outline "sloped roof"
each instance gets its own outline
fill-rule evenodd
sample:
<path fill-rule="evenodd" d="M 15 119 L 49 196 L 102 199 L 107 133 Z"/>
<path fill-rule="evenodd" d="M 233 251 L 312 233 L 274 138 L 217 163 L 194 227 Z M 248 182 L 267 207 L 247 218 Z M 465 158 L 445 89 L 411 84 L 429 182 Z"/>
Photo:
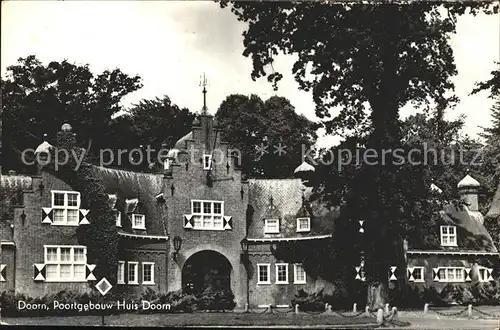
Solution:
<path fill-rule="evenodd" d="M 251 179 L 249 182 L 249 189 L 248 236 L 250 238 L 275 238 L 308 237 L 318 236 L 332 233 L 334 220 L 339 216 L 338 210 L 331 210 L 316 201 L 309 200 L 311 195 L 311 188 L 305 187 L 300 179 Z M 270 213 L 280 216 L 280 234 L 264 234 L 264 220 Z M 311 221 L 311 228 L 310 232 L 298 233 L 296 229 L 296 219 L 303 216 L 306 209 Z M 272 208 L 270 208 L 272 200 Z"/>
<path fill-rule="evenodd" d="M 490 235 L 483 224 L 484 220 L 482 214 L 476 211 L 471 211 L 464 207 L 460 209 L 452 205 L 446 205 L 440 213 L 442 219 L 445 224 L 454 225 L 462 230 L 457 231 L 458 245 L 457 249 L 462 249 L 492 252 L 498 252 Z"/>
<path fill-rule="evenodd" d="M 123 230 L 132 233 L 154 235 L 165 235 L 165 230 L 162 224 L 162 219 L 165 219 L 165 215 L 160 212 L 157 206 L 157 201 L 155 197 L 159 191 L 163 191 L 163 176 L 161 175 L 120 170 L 94 166 L 93 171 L 94 176 L 100 180 L 104 187 L 106 194 L 117 195 L 117 200 L 114 207 L 122 213 L 122 224 Z M 127 212 L 133 210 L 135 212 L 145 214 L 146 222 L 146 230 L 136 231 L 131 229 L 130 218 L 127 222 Z M 135 202 L 132 208 L 131 207 L 130 200 Z"/>
<path fill-rule="evenodd" d="M 474 187 L 480 187 L 480 183 L 468 174 L 458 183 L 457 188 Z"/>
<path fill-rule="evenodd" d="M 182 137 L 175 143 L 174 148 L 179 150 L 186 149 L 186 141 L 189 140 L 193 139 L 193 135 L 192 131 Z"/>

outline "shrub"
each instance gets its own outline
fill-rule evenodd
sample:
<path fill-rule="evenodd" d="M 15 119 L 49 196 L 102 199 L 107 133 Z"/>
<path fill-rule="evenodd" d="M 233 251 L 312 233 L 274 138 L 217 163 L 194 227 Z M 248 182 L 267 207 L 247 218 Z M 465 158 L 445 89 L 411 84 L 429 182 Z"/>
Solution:
<path fill-rule="evenodd" d="M 294 306 L 298 304 L 301 311 L 317 311 L 324 310 L 325 303 L 323 300 L 323 289 L 318 292 L 310 294 L 306 292 L 301 288 L 292 299 L 292 305 Z"/>
<path fill-rule="evenodd" d="M 201 294 L 197 299 L 198 303 L 198 308 L 206 310 L 214 310 L 218 311 L 233 310 L 236 305 L 234 301 L 234 296 L 231 290 L 212 288 L 214 287 L 207 287 Z"/>

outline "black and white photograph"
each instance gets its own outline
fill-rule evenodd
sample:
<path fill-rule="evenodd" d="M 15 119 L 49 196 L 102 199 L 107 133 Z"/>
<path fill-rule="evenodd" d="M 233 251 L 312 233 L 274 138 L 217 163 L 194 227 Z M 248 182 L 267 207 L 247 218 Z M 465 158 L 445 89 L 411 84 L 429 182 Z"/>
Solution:
<path fill-rule="evenodd" d="M 500 329 L 500 1 L 432 1 L 220 0 L 146 1 L 6 0 L 1 2 L 0 242 L 0 327 L 122 327 L 316 329 Z"/>

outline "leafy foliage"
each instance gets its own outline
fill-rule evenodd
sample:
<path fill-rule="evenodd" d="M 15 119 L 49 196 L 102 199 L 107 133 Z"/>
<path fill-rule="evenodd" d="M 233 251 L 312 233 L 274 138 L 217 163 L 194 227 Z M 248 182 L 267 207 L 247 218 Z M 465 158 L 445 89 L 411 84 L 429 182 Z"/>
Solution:
<path fill-rule="evenodd" d="M 89 209 L 90 224 L 78 226 L 76 233 L 79 242 L 83 245 L 87 246 L 87 259 L 90 264 L 97 264 L 94 273 L 97 279 L 106 277 L 112 285 L 116 282 L 116 278 L 118 263 L 118 251 L 119 237 L 116 228 L 116 222 L 114 214 L 107 202 L 108 198 L 103 186 L 98 179 L 93 176 L 92 165 L 85 161 L 85 157 L 80 167 L 77 167 L 75 159 L 70 157 L 68 162 L 58 169 L 54 168 L 54 164 L 50 164 L 49 170 L 57 171 L 57 175 L 74 189 L 80 192 L 82 197 L 82 206 Z M 76 140 L 74 134 L 70 131 L 62 131 L 58 133 L 58 139 L 57 148 L 73 152 L 80 156 L 85 150 L 76 148 Z"/>
<path fill-rule="evenodd" d="M 206 310 L 224 311 L 229 310 L 233 310 L 236 305 L 234 301 L 234 296 L 231 290 L 221 289 L 214 288 L 209 286 L 205 289 L 197 299 L 197 305 L 199 309 Z"/>
<path fill-rule="evenodd" d="M 74 127 L 78 143 L 82 144 L 92 138 L 95 150 L 105 146 L 109 138 L 108 134 L 112 116 L 122 110 L 120 103 L 123 97 L 137 90 L 142 87 L 139 76 L 130 76 L 117 69 L 96 74 L 92 73 L 88 65 L 80 65 L 71 63 L 66 60 L 59 62 L 53 61 L 46 65 L 42 64 L 33 54 L 24 58 L 19 58 L 18 63 L 7 67 L 7 76 L 1 80 L 2 96 L 3 141 L 4 145 L 3 167 L 7 169 L 14 169 L 25 172 L 31 170 L 23 165 L 14 149 L 22 150 L 35 147 L 42 141 L 38 140 L 47 132 L 49 140 L 55 138 L 54 134 L 63 123 L 69 123 Z"/>
<path fill-rule="evenodd" d="M 288 178 L 293 176 L 293 171 L 302 161 L 302 148 L 308 149 L 314 144 L 318 125 L 310 121 L 303 116 L 296 113 L 294 108 L 286 98 L 274 96 L 264 102 L 256 95 L 247 96 L 236 94 L 227 97 L 221 104 L 216 114 L 216 118 L 224 129 L 222 133 L 225 140 L 229 142 L 232 148 L 240 151 L 243 158 L 241 162 L 243 172 L 251 177 L 262 178 Z M 285 154 L 278 154 L 276 148 L 280 144 L 285 146 Z M 267 152 L 262 153 L 260 148 L 267 145 Z"/>

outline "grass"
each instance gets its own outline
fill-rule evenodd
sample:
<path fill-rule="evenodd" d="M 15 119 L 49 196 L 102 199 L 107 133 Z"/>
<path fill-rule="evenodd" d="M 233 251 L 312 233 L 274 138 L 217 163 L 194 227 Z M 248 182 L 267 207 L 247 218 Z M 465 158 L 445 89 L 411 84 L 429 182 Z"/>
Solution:
<path fill-rule="evenodd" d="M 376 321 L 372 318 L 365 317 L 345 318 L 333 315 L 286 314 L 286 315 L 275 314 L 213 313 L 189 313 L 173 314 L 124 314 L 108 316 L 105 317 L 105 325 L 111 325 L 128 326 L 132 327 L 137 326 L 149 326 L 153 327 L 164 326 L 172 327 L 189 326 L 262 326 L 266 325 L 291 326 L 337 325 L 342 326 L 352 325 L 358 328 L 363 325 L 368 325 L 367 328 L 374 328 Z M 1 320 L 11 325 L 58 325 L 62 326 L 67 325 L 101 325 L 101 316 L 94 316 L 52 317 L 38 317 L 4 318 Z"/>

